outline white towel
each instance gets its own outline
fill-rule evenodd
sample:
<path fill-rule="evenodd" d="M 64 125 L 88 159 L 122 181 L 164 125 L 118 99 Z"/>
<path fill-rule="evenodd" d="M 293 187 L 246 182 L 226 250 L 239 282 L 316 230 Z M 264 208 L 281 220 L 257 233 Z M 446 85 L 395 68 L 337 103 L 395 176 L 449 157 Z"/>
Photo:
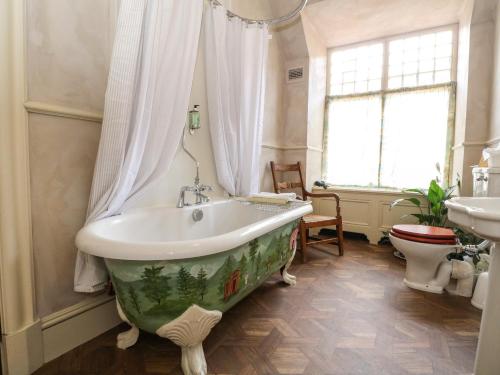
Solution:
<path fill-rule="evenodd" d="M 251 195 L 246 200 L 256 203 L 284 204 L 286 204 L 291 201 L 295 201 L 298 196 L 294 193 L 278 193 L 263 192 Z"/>
<path fill-rule="evenodd" d="M 265 192 L 261 192 L 256 194 L 251 195 L 251 197 L 263 197 L 268 198 L 283 199 L 287 199 L 290 201 L 295 200 L 297 197 L 296 193 L 290 192 L 292 193 L 277 193 Z"/>

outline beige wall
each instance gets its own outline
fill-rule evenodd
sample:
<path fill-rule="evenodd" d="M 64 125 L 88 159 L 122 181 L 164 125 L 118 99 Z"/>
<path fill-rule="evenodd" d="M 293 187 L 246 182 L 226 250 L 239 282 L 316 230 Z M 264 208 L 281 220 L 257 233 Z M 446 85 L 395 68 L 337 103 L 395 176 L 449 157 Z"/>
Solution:
<path fill-rule="evenodd" d="M 302 13 L 302 20 L 308 51 L 309 58 L 308 103 L 307 109 L 308 113 L 307 124 L 307 161 L 306 180 L 310 189 L 314 182 L 322 177 L 322 156 L 326 90 L 327 80 L 327 52 L 326 43 L 310 19 L 307 12 Z"/>
<path fill-rule="evenodd" d="M 111 48 L 112 39 L 110 23 L 110 15 L 114 3 L 110 0 L 78 0 L 69 2 L 64 0 L 27 0 L 28 42 L 28 88 L 29 100 L 61 105 L 92 111 L 102 111 L 103 107 L 108 64 Z"/>
<path fill-rule="evenodd" d="M 306 11 L 318 28 L 328 47 L 340 46 L 363 42 L 391 35 L 396 35 L 418 30 L 456 23 L 458 14 L 465 0 L 359 0 L 355 1 L 349 0 L 312 0 Z"/>
<path fill-rule="evenodd" d="M 292 68 L 303 67 L 304 71 L 303 79 L 293 82 L 285 82 L 284 95 L 285 93 L 284 109 L 285 123 L 283 129 L 282 145 L 283 149 L 283 160 L 287 163 L 301 162 L 307 187 L 311 188 L 313 182 L 321 178 L 322 153 L 324 116 L 326 88 L 326 78 L 327 52 L 325 43 L 308 17 L 307 12 L 303 12 L 301 17 L 280 27 L 280 36 L 284 45 L 285 66 L 287 70 Z M 281 2 L 273 2 L 273 7 L 276 6 L 275 14 L 279 13 L 278 6 Z"/>
<path fill-rule="evenodd" d="M 489 136 L 490 140 L 497 144 L 500 142 L 500 6 L 497 4 L 496 13 L 496 24 L 494 44 L 495 48 L 494 53 L 494 72 L 492 82 L 491 119 Z"/>
<path fill-rule="evenodd" d="M 72 291 L 75 256 L 74 237 L 84 220 L 100 133 L 100 122 L 62 117 L 57 113 L 41 114 L 31 113 L 29 119 L 30 163 L 33 234 L 38 314 L 43 317 L 79 302 L 88 297 Z M 98 114 L 103 110 L 104 96 L 116 15 L 116 0 L 27 0 L 28 32 L 27 48 L 28 64 L 28 101 L 61 107 L 70 113 L 75 110 Z M 273 37 L 270 43 L 263 143 L 269 145 L 280 145 L 283 133 L 283 92 L 285 71 L 278 32 L 272 31 Z M 204 183 L 217 185 L 207 121 L 203 45 L 201 40 L 190 105 L 201 104 L 202 129 L 187 139 L 188 146 L 201 161 L 201 178 Z M 142 204 L 174 204 L 180 186 L 191 183 L 194 176 L 194 164 L 180 151 L 171 170 L 158 184 L 150 189 Z M 257 3 L 243 0 L 231 0 L 231 9 L 244 13 L 251 10 L 258 16 L 271 15 L 268 0 L 261 0 Z M 281 160 L 282 149 L 264 147 L 262 157 L 262 189 L 271 190 L 271 181 L 267 165 L 269 160 Z M 222 190 L 218 188 L 214 195 L 223 195 Z"/>
<path fill-rule="evenodd" d="M 32 113 L 29 117 L 30 172 L 32 209 L 33 240 L 38 314 L 42 317 L 80 301 L 83 297 L 72 291 L 73 270 L 75 258 L 74 237 L 84 220 L 95 158 L 100 132 L 100 123 Z M 112 1 L 92 0 L 77 0 L 70 2 L 62 0 L 27 0 L 27 53 L 28 101 L 63 106 L 73 109 L 95 112 L 102 112 L 112 34 L 112 29 L 109 25 L 113 7 Z"/>
<path fill-rule="evenodd" d="M 483 149 L 490 139 L 491 85 L 493 75 L 495 20 L 496 0 L 475 1 L 469 0 L 466 3 L 460 19 L 457 82 L 457 105 L 453 170 L 454 178 L 458 173 L 462 179 L 462 195 L 472 195 L 472 181 L 471 166 L 478 163 Z"/>

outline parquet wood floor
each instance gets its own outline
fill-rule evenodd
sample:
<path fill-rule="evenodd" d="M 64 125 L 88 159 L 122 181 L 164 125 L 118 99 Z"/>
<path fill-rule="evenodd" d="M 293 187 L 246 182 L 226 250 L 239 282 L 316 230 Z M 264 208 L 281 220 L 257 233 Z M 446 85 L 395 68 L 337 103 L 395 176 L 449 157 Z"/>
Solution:
<path fill-rule="evenodd" d="M 371 246 L 362 240 L 346 240 L 345 257 L 338 257 L 311 250 L 308 264 L 295 263 L 290 272 L 299 279 L 296 287 L 284 286 L 277 274 L 226 314 L 204 343 L 210 374 L 238 374 L 242 375 L 265 374 L 347 375 L 352 374 L 396 375 L 413 374 L 472 374 L 480 320 L 480 311 L 471 306 L 468 299 L 446 295 L 435 295 L 412 290 L 403 285 L 404 262 L 392 257 L 392 248 Z M 127 327 L 122 325 L 47 364 L 35 373 L 39 375 L 72 374 L 98 375 L 180 374 L 180 349 L 169 341 L 143 333 L 135 346 L 125 351 L 115 348 L 115 336 Z"/>

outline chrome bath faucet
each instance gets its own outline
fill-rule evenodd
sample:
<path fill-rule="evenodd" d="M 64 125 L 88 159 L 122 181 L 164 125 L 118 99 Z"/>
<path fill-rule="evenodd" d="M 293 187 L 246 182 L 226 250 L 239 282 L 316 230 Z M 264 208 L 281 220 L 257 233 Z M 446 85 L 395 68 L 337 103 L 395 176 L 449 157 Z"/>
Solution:
<path fill-rule="evenodd" d="M 191 204 L 186 203 L 185 198 L 185 193 L 190 192 L 194 193 L 196 198 L 194 205 L 199 205 L 210 201 L 210 198 L 202 193 L 214 191 L 212 187 L 208 185 L 200 184 L 199 171 L 199 167 L 200 165 L 198 161 L 190 151 L 186 148 L 185 144 L 186 128 L 184 128 L 182 139 L 182 147 L 188 156 L 192 159 L 195 164 L 196 170 L 196 174 L 193 186 L 185 186 L 181 187 L 177 205 L 177 208 L 181 208 L 185 206 L 190 206 Z"/>
<path fill-rule="evenodd" d="M 181 187 L 181 189 L 177 205 L 178 208 L 183 208 L 181 207 L 192 205 L 185 202 L 185 195 L 186 191 L 194 193 L 196 198 L 194 205 L 198 205 L 209 202 L 210 198 L 202 193 L 206 192 L 210 192 L 214 189 L 210 186 L 202 184 L 201 185 L 195 181 L 195 185 L 191 186 L 185 186 Z"/>

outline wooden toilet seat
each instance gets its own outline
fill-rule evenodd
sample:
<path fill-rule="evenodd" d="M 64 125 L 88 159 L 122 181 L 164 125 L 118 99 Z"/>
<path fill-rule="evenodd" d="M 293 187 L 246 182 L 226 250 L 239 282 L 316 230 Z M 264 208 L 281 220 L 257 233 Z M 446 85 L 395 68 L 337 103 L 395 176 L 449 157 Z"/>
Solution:
<path fill-rule="evenodd" d="M 422 243 L 446 245 L 456 245 L 456 237 L 454 233 L 451 229 L 447 228 L 436 227 L 420 225 L 395 225 L 390 232 L 392 236 L 405 240 Z"/>

